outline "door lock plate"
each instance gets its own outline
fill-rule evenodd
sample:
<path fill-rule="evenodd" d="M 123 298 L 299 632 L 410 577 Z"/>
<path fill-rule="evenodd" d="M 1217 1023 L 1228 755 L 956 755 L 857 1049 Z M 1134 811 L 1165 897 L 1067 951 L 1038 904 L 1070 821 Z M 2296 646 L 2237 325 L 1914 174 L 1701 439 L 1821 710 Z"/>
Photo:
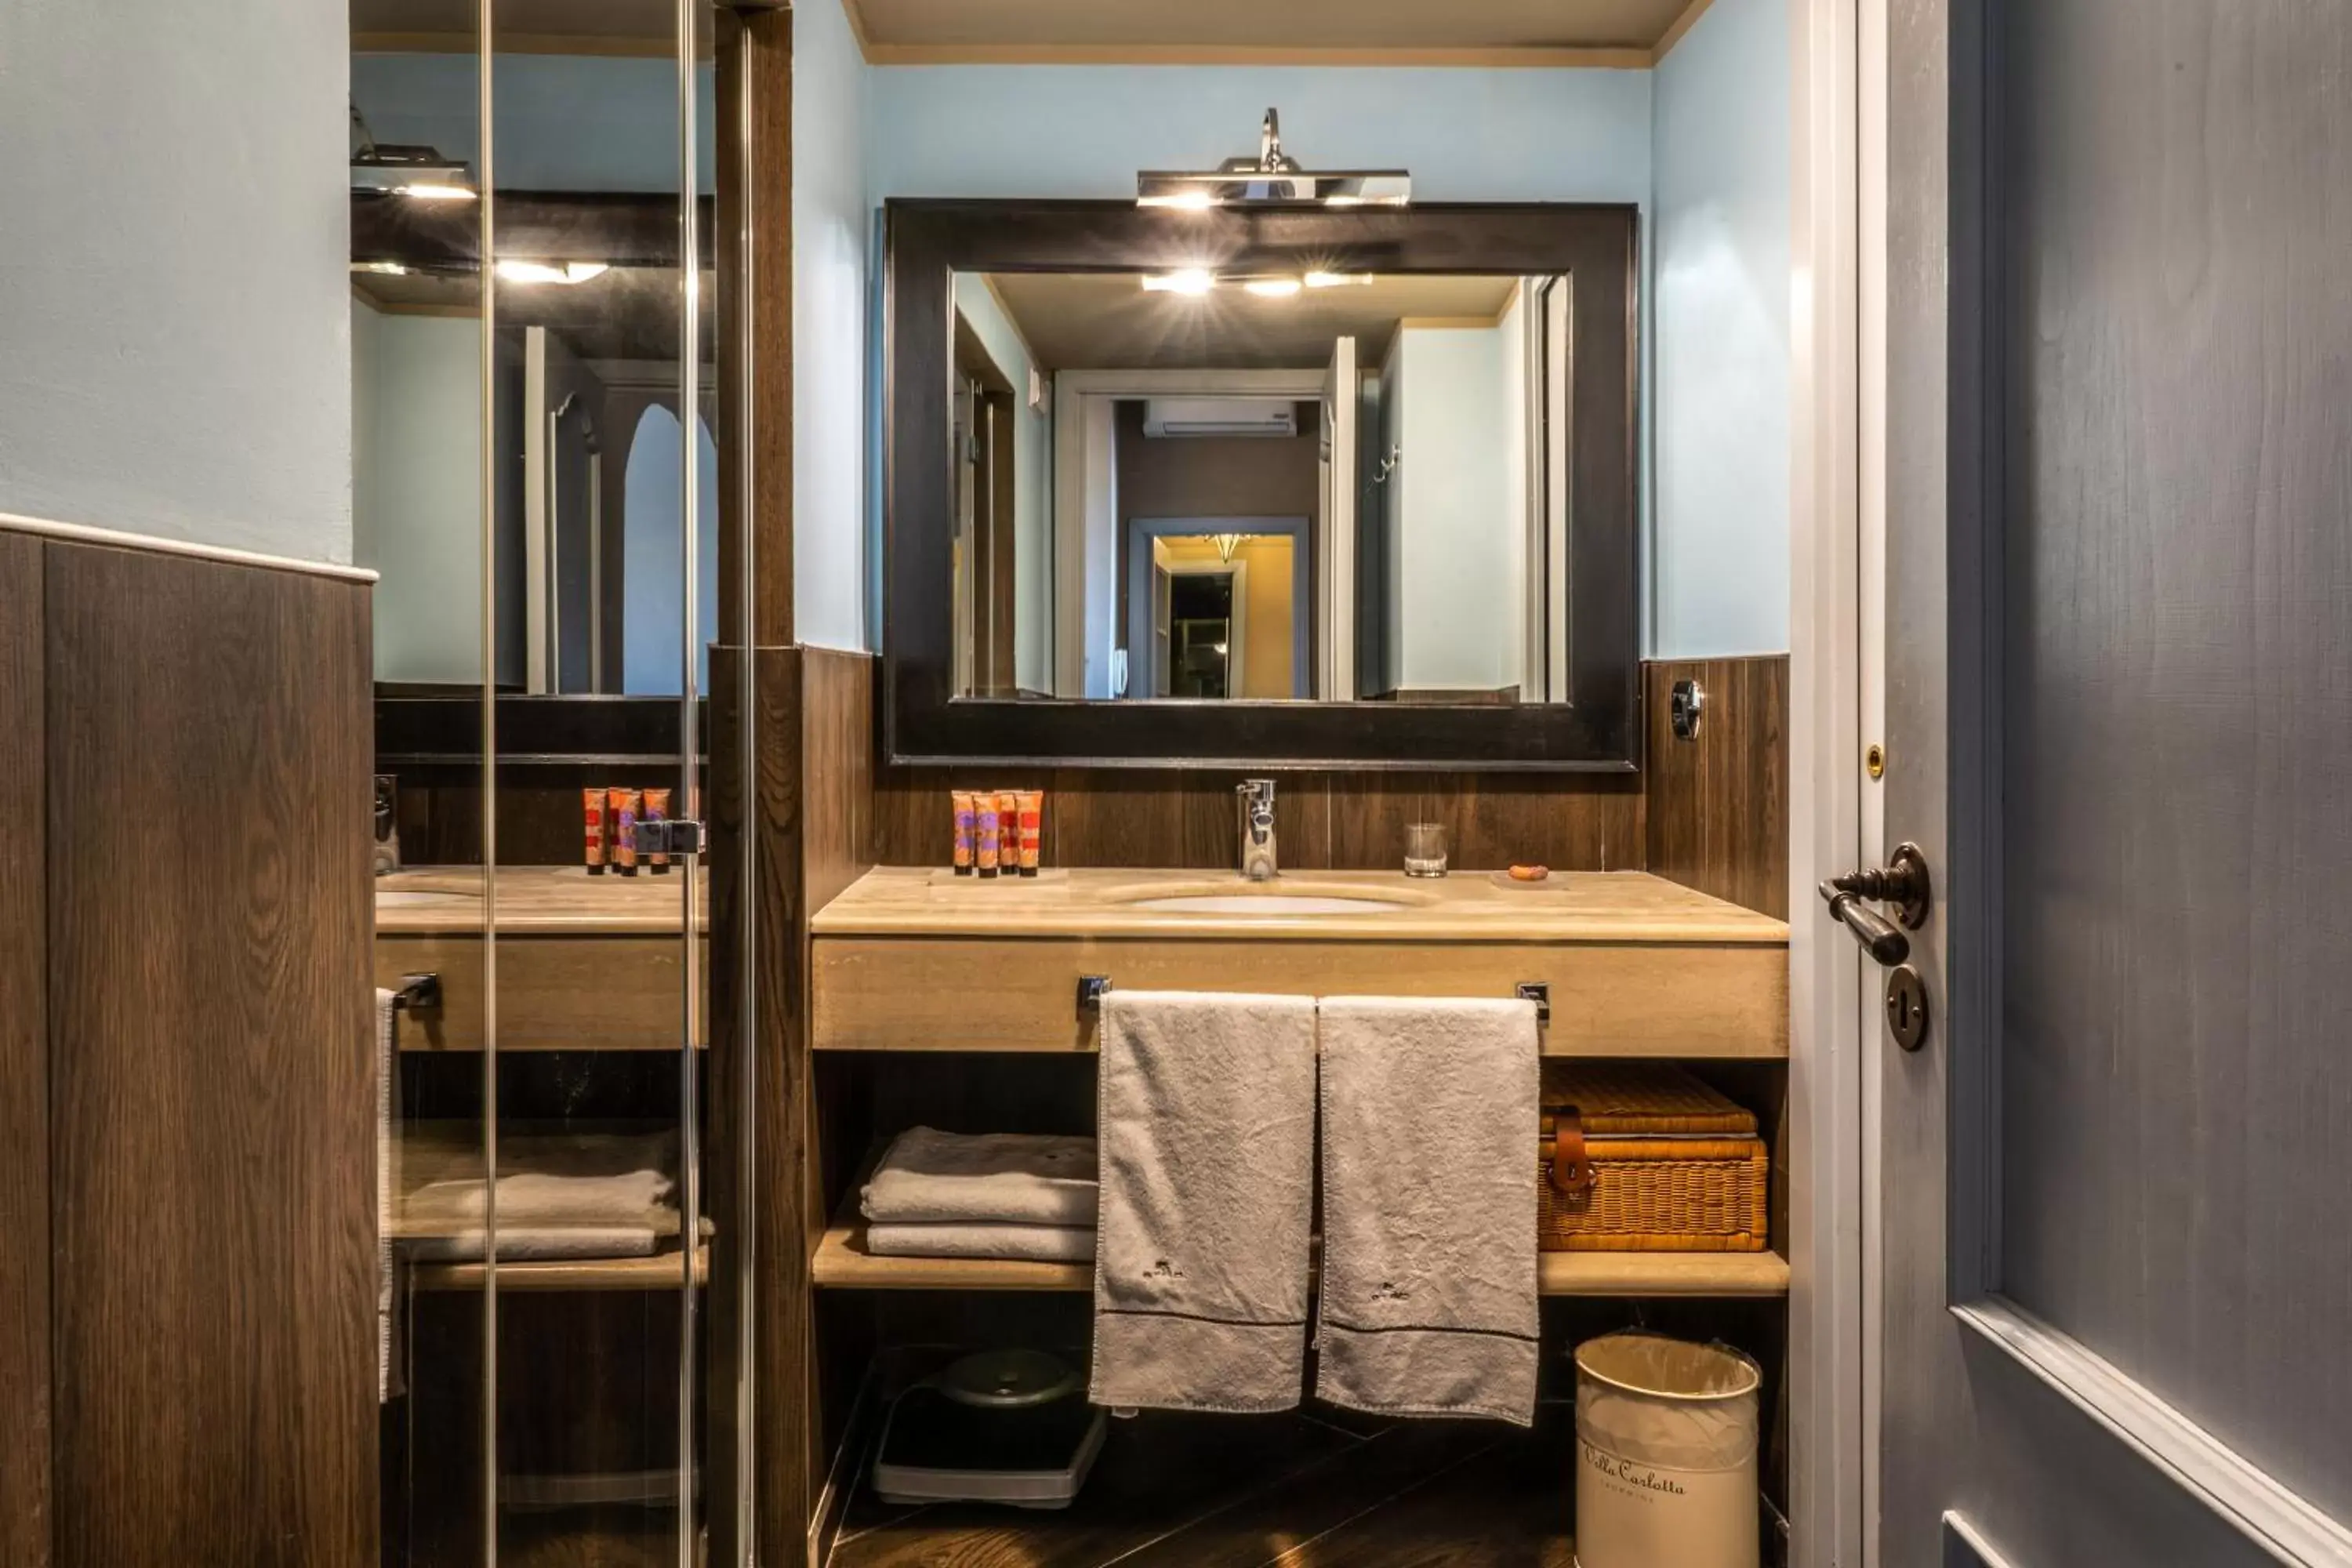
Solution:
<path fill-rule="evenodd" d="M 1892 969 L 1887 975 L 1885 993 L 1885 1007 L 1888 1026 L 1897 1044 L 1906 1051 L 1916 1052 L 1926 1045 L 1929 1028 L 1930 1012 L 1928 998 L 1922 976 L 1915 966 L 1906 963 Z"/>

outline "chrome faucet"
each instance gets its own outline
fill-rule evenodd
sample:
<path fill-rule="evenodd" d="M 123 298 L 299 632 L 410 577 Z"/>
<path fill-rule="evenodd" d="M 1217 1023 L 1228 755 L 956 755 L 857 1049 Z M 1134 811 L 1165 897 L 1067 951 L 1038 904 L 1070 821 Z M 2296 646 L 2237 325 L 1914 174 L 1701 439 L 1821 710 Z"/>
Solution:
<path fill-rule="evenodd" d="M 1270 880 L 1278 875 L 1274 803 L 1276 781 L 1270 778 L 1247 779 L 1237 786 L 1239 811 L 1239 855 L 1241 874 L 1252 882 Z"/>

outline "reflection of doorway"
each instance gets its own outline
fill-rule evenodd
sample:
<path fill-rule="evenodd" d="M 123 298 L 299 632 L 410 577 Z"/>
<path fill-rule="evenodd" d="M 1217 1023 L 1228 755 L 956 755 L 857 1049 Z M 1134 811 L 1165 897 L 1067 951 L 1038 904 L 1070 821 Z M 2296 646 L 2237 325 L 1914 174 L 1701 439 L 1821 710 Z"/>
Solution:
<path fill-rule="evenodd" d="M 1247 571 L 1246 563 L 1173 558 L 1163 541 L 1154 540 L 1151 552 L 1153 633 L 1144 672 L 1152 696 L 1162 698 L 1222 700 L 1237 694 L 1236 672 L 1246 668 Z"/>
<path fill-rule="evenodd" d="M 1225 655 L 1225 697 L 1260 700 L 1302 699 L 1312 695 L 1311 634 L 1315 584 L 1310 563 L 1311 519 L 1294 517 L 1129 518 L 1127 524 L 1127 681 L 1121 695 L 1130 698 L 1182 695 L 1180 619 L 1170 605 L 1182 575 L 1230 576 L 1234 628 Z"/>

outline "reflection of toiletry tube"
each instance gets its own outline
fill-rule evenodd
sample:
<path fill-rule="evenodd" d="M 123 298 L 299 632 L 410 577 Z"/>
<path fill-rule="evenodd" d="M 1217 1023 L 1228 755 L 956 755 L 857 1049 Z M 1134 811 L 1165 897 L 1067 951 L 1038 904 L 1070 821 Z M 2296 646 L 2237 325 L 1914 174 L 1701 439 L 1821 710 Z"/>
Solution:
<path fill-rule="evenodd" d="M 608 793 L 608 825 L 611 862 L 621 876 L 635 877 L 637 873 L 637 857 L 634 834 L 641 805 L 640 791 L 614 787 Z"/>
<path fill-rule="evenodd" d="M 649 823 L 660 823 L 667 821 L 672 791 L 668 788 L 647 788 L 643 793 L 643 806 L 641 820 Z M 666 850 L 651 853 L 648 858 L 653 875 L 667 875 L 670 868 L 670 858 Z"/>
<path fill-rule="evenodd" d="M 1042 837 L 1042 811 L 1044 792 L 1037 790 L 1015 791 L 1018 816 L 1018 867 L 1021 877 L 1033 878 L 1038 875 Z"/>
<path fill-rule="evenodd" d="M 999 873 L 1001 818 L 997 794 L 991 792 L 980 792 L 974 796 L 975 816 L 975 856 L 978 876 L 982 879 L 994 879 Z"/>
<path fill-rule="evenodd" d="M 953 873 L 958 876 L 968 876 L 973 874 L 977 814 L 975 799 L 971 792 L 951 792 L 951 806 L 954 825 Z"/>
<path fill-rule="evenodd" d="M 590 875 L 604 875 L 606 863 L 606 793 L 603 786 L 583 788 L 584 838 L 584 863 Z"/>

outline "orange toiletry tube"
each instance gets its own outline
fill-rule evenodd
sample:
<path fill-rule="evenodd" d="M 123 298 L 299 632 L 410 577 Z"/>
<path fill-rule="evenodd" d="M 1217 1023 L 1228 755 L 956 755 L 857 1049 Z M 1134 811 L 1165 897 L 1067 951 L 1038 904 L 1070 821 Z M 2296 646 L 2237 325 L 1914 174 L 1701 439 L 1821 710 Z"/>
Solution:
<path fill-rule="evenodd" d="M 980 792 L 974 795 L 975 817 L 975 858 L 978 876 L 982 879 L 995 879 L 999 870 L 1001 822 L 997 795 L 992 792 Z"/>
<path fill-rule="evenodd" d="M 667 788 L 647 788 L 643 793 L 641 820 L 647 822 L 666 822 L 668 818 L 672 791 Z M 667 851 L 657 850 L 646 857 L 654 875 L 667 875 L 670 868 L 670 858 Z"/>
<path fill-rule="evenodd" d="M 953 873 L 957 876 L 970 876 L 974 872 L 977 813 L 973 794 L 966 791 L 952 791 L 950 796 L 954 834 L 952 858 Z"/>
<path fill-rule="evenodd" d="M 1019 876 L 1033 879 L 1039 874 L 1044 792 L 1040 790 L 1015 791 L 1019 824 L 1018 865 Z"/>
<path fill-rule="evenodd" d="M 605 872 L 605 828 L 606 792 L 603 786 L 583 789 L 584 839 L 584 862 L 589 875 L 601 876 Z"/>
<path fill-rule="evenodd" d="M 635 831 L 642 799 L 639 790 L 613 787 L 608 793 L 607 821 L 611 862 L 620 876 L 634 877 L 638 873 Z"/>

